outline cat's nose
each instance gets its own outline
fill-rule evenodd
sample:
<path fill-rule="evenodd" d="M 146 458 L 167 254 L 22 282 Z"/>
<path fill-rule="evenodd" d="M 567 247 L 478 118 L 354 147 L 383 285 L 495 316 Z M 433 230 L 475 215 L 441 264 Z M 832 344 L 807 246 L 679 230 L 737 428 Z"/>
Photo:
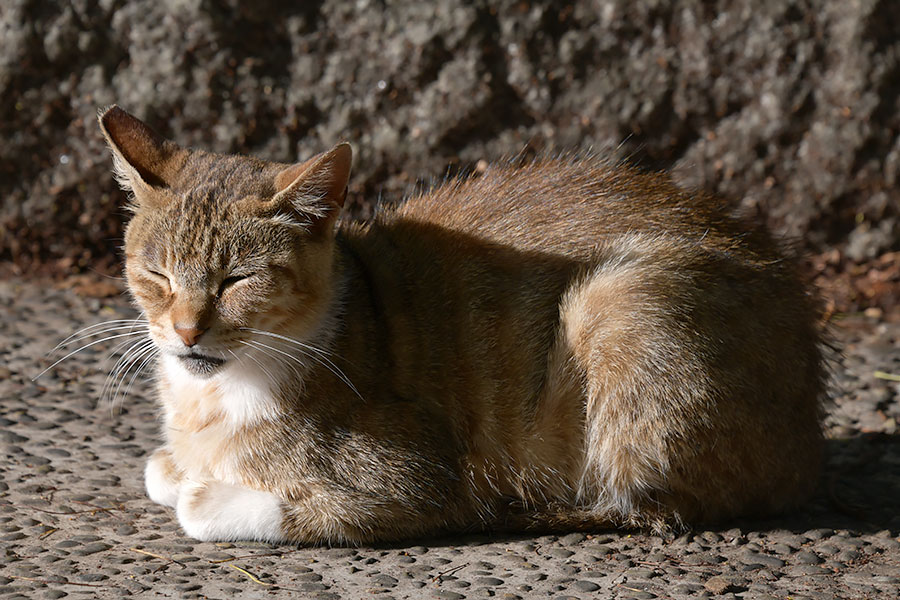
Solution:
<path fill-rule="evenodd" d="M 176 332 L 183 341 L 186 346 L 191 347 L 195 345 L 200 337 L 206 330 L 199 328 L 194 325 L 187 325 L 175 324 L 174 328 Z"/>

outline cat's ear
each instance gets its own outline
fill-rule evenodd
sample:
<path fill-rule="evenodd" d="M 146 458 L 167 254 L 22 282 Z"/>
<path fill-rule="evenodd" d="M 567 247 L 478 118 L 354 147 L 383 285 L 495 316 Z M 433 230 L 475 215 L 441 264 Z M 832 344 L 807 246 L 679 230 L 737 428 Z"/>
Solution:
<path fill-rule="evenodd" d="M 185 160 L 187 152 L 174 143 L 162 137 L 146 124 L 117 106 L 113 105 L 101 113 L 98 118 L 101 129 L 107 141 L 113 156 L 116 178 L 122 187 L 140 197 L 143 192 L 150 192 L 154 189 L 167 188 L 173 182 Z"/>
<path fill-rule="evenodd" d="M 272 199 L 273 204 L 294 212 L 311 232 L 318 233 L 330 231 L 345 201 L 352 160 L 351 145 L 342 142 L 329 151 L 318 155 L 302 163 L 298 163 L 286 168 L 276 175 L 275 182 L 276 195 Z"/>

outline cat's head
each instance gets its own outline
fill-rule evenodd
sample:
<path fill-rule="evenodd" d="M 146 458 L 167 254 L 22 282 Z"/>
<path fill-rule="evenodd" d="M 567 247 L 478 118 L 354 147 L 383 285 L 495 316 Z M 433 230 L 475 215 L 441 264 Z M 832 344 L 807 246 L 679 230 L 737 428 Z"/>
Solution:
<path fill-rule="evenodd" d="M 247 157 L 220 155 L 183 148 L 163 138 L 136 118 L 114 105 L 99 116 L 99 123 L 113 154 L 117 180 L 133 194 L 131 219 L 125 234 L 126 273 L 129 289 L 149 321 L 151 337 L 160 350 L 196 376 L 208 376 L 265 339 L 277 348 L 277 338 L 260 338 L 260 331 L 301 339 L 314 333 L 327 317 L 333 293 L 334 224 L 345 197 L 351 162 L 350 145 L 342 144 L 305 162 L 292 165 L 266 162 Z"/>

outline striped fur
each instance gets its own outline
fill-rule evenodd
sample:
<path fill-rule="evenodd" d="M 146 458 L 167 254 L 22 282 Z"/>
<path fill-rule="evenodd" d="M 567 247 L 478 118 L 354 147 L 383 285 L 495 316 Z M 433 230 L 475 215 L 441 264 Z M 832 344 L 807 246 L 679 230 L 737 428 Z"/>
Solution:
<path fill-rule="evenodd" d="M 474 529 L 594 529 L 612 526 L 666 526 L 788 510 L 804 500 L 816 481 L 822 451 L 820 408 L 826 382 L 815 301 L 796 273 L 796 266 L 764 230 L 733 217 L 717 198 L 678 190 L 665 177 L 587 157 L 490 168 L 478 178 L 446 182 L 363 224 L 336 223 L 349 178 L 350 150 L 345 144 L 304 163 L 289 165 L 181 149 L 115 106 L 100 117 L 122 180 L 134 196 L 134 214 L 126 233 L 126 269 L 130 289 L 149 320 L 151 335 L 163 355 L 159 370 L 166 443 L 148 464 L 147 487 L 153 500 L 174 505 L 186 532 L 201 539 L 256 539 L 313 543 L 359 543 Z M 204 332 L 192 346 L 181 333 L 188 328 Z"/>

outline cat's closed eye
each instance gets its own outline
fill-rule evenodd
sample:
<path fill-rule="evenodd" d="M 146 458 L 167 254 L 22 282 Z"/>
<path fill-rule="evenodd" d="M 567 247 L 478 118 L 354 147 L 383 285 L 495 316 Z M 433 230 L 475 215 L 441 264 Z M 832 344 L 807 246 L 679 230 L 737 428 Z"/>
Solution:
<path fill-rule="evenodd" d="M 171 281 L 169 276 L 159 271 L 151 269 L 146 269 L 146 272 L 150 277 L 153 281 L 162 287 L 166 290 L 171 290 Z"/>
<path fill-rule="evenodd" d="M 256 273 L 243 273 L 241 274 L 234 274 L 230 275 L 223 280 L 219 286 L 218 295 L 220 296 L 230 288 L 237 284 L 254 276 Z"/>

